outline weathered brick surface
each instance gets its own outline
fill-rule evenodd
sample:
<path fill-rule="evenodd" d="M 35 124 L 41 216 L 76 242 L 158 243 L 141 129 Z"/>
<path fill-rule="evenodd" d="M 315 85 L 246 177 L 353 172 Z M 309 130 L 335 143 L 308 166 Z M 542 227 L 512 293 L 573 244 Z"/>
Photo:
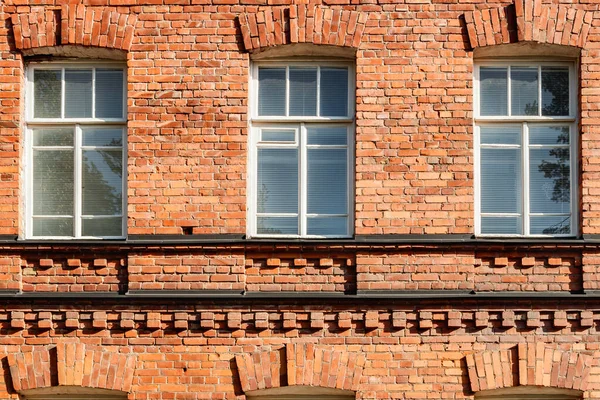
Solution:
<path fill-rule="evenodd" d="M 63 254 L 53 252 L 43 255 L 39 253 L 34 255 L 26 254 L 22 256 L 21 265 L 21 291 L 26 292 L 126 292 L 127 277 L 126 258 L 113 254 L 105 254 L 83 255 L 79 253 Z"/>
<path fill-rule="evenodd" d="M 361 254 L 357 256 L 357 286 L 359 290 L 474 290 L 473 278 L 474 268 L 473 254 L 453 251 L 441 252 L 435 248 L 425 249 L 413 249 L 401 252 L 391 251 Z"/>
<path fill-rule="evenodd" d="M 47 386 L 78 385 L 130 391 L 129 399 L 142 399 L 160 392 L 166 397 L 191 392 L 234 398 L 249 390 L 315 383 L 322 387 L 355 389 L 358 399 L 431 396 L 443 392 L 458 398 L 471 398 L 474 391 L 520 385 L 582 389 L 590 399 L 600 388 L 600 376 L 596 368 L 600 355 L 596 340 L 600 308 L 574 302 L 561 310 L 569 323 L 563 328 L 546 328 L 558 316 L 555 303 L 548 301 L 533 307 L 530 301 L 507 301 L 503 303 L 453 306 L 424 300 L 418 307 L 395 305 L 381 307 L 331 306 L 322 316 L 327 324 L 321 329 L 309 328 L 311 319 L 324 309 L 318 304 L 307 306 L 272 306 L 218 305 L 208 306 L 193 302 L 186 306 L 166 301 L 161 310 L 147 306 L 125 307 L 112 303 L 78 303 L 80 327 L 66 338 L 62 324 L 69 309 L 50 303 L 43 312 L 23 309 L 27 328 L 1 331 L 0 354 L 8 356 L 6 376 L 10 384 L 0 380 L 0 398 L 8 398 L 12 390 Z M 41 313 L 47 313 L 55 325 L 43 334 L 34 326 Z M 109 324 L 103 329 L 93 329 L 90 315 L 105 312 Z M 352 322 L 340 337 L 340 329 L 333 322 L 346 313 Z M 502 327 L 503 315 L 508 307 L 515 310 L 513 327 Z M 373 313 L 379 316 L 380 325 L 365 335 L 364 326 Z M 174 329 L 174 319 L 185 313 L 190 322 L 189 329 Z M 254 325 L 255 318 L 263 313 L 269 314 L 268 328 L 257 330 Z M 0 308 L 0 323 L 10 322 L 13 305 Z M 537 313 L 544 324 L 531 329 L 526 322 L 531 313 Z M 130 316 L 138 322 L 134 329 L 123 329 L 117 322 Z M 283 329 L 286 314 L 295 314 L 298 324 L 295 328 Z M 158 330 L 145 326 L 152 317 L 164 322 Z M 586 327 L 579 326 L 586 312 L 595 323 Z M 211 327 L 202 327 L 203 314 L 210 314 Z M 235 313 L 239 318 L 237 326 L 230 326 L 228 318 Z M 460 323 L 449 330 L 449 318 L 455 318 Z M 392 321 L 401 317 L 407 322 L 400 327 Z M 484 316 L 486 322 L 475 326 L 475 320 Z M 112 311 L 116 306 L 123 310 L 119 313 Z M 571 333 L 577 331 L 577 340 Z"/>
<path fill-rule="evenodd" d="M 527 254 L 519 253 L 508 254 L 508 257 L 496 257 L 496 253 L 482 253 L 476 254 L 474 274 L 475 290 L 479 292 L 486 291 L 535 291 L 539 292 L 550 291 L 581 292 L 584 288 L 584 274 L 582 270 L 582 264 L 581 253 L 575 253 L 555 254 L 550 257 L 542 253 L 531 253 Z"/>
<path fill-rule="evenodd" d="M 231 245 L 197 244 L 193 236 L 188 244 L 143 246 L 128 242 L 87 247 L 64 243 L 6 243 L 0 247 L 0 290 L 21 291 L 18 298 L 2 297 L 0 313 L 0 399 L 17 399 L 19 390 L 72 385 L 126 391 L 130 399 L 243 399 L 247 390 L 305 384 L 354 390 L 358 399 L 472 398 L 477 390 L 528 385 L 584 390 L 585 399 L 600 398 L 599 344 L 600 308 L 591 294 L 598 289 L 599 246 L 591 241 L 542 244 L 484 241 L 448 244 L 436 239 L 427 244 L 332 241 L 317 243 L 240 241 Z M 286 0 L 85 0 L 79 3 L 50 0 L 6 0 L 0 9 L 0 134 L 0 236 L 21 234 L 24 196 L 24 71 L 31 54 L 114 54 L 128 63 L 127 177 L 127 234 L 246 234 L 249 84 L 252 55 L 284 44 L 333 45 L 355 55 L 356 75 L 354 205 L 355 234 L 474 234 L 473 49 L 511 43 L 562 45 L 579 53 L 580 169 L 580 234 L 600 234 L 600 129 L 598 109 L 600 14 L 594 1 L 555 2 L 534 0 L 484 2 L 328 0 L 305 2 Z M 417 290 L 459 290 L 470 294 L 456 300 L 396 299 Z M 560 292 L 560 300 L 480 300 L 507 292 Z M 239 301 L 216 296 L 198 299 L 188 295 L 195 290 L 228 290 L 245 294 Z M 135 298 L 155 290 L 179 290 L 189 297 L 180 300 Z M 122 295 L 115 301 L 91 296 L 100 290 Z M 297 300 L 281 300 L 280 292 L 298 292 Z M 82 295 L 82 299 L 68 299 L 65 293 Z M 333 47 L 317 47 L 322 55 Z M 378 298 L 363 300 L 376 290 Z"/>
<path fill-rule="evenodd" d="M 289 253 L 279 255 L 282 258 L 274 258 L 278 255 L 271 255 L 268 259 L 262 254 L 250 254 L 246 255 L 245 287 L 247 292 L 294 291 L 327 292 L 347 292 L 351 293 L 356 291 L 356 268 L 354 260 L 346 255 L 339 258 L 332 258 L 328 255 L 320 255 L 300 254 L 294 255 Z"/>
<path fill-rule="evenodd" d="M 134 253 L 129 255 L 128 262 L 128 290 L 237 290 L 241 292 L 244 288 L 245 277 L 244 272 L 244 257 L 241 253 L 217 254 L 213 252 L 187 252 L 183 251 L 176 254 L 153 252 Z"/>

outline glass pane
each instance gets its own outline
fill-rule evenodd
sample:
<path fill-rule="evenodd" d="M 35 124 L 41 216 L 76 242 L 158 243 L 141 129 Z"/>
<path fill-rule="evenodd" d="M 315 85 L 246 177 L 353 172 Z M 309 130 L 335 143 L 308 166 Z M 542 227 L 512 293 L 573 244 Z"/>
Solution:
<path fill-rule="evenodd" d="M 122 210 L 122 150 L 84 150 L 82 157 L 82 202 L 82 211 L 84 215 L 110 215 L 121 214 Z"/>
<path fill-rule="evenodd" d="M 34 70 L 34 118 L 61 118 L 61 70 Z"/>
<path fill-rule="evenodd" d="M 65 118 L 88 118 L 92 117 L 92 70 L 70 70 L 68 68 L 65 72 Z"/>
<path fill-rule="evenodd" d="M 569 126 L 549 126 L 529 125 L 529 134 L 530 144 L 535 145 L 569 145 Z"/>
<path fill-rule="evenodd" d="M 87 128 L 83 130 L 83 146 L 116 146 L 120 147 L 123 143 L 123 129 L 119 128 L 109 128 L 105 129 L 99 128 Z"/>
<path fill-rule="evenodd" d="M 33 236 L 74 236 L 73 227 L 73 218 L 47 218 L 33 217 Z"/>
<path fill-rule="evenodd" d="M 347 126 L 340 126 L 338 127 L 310 127 L 307 129 L 308 137 L 308 145 L 347 145 Z"/>
<path fill-rule="evenodd" d="M 73 157 L 73 150 L 55 150 L 49 151 L 33 150 L 33 214 L 38 215 L 73 215 L 74 178 L 73 169 L 74 160 Z"/>
<path fill-rule="evenodd" d="M 480 114 L 483 116 L 499 116 L 508 115 L 507 87 L 507 68 L 496 68 L 482 67 L 480 70 Z"/>
<path fill-rule="evenodd" d="M 82 219 L 82 236 L 93 236 L 97 237 L 118 236 L 122 236 L 122 217 L 112 218 Z"/>
<path fill-rule="evenodd" d="M 96 101 L 95 105 L 97 118 L 123 118 L 123 70 L 119 69 L 96 69 L 95 83 L 96 87 L 95 91 L 96 97 Z"/>
<path fill-rule="evenodd" d="M 33 129 L 33 146 L 73 146 L 73 128 L 49 128 L 45 129 Z"/>
<path fill-rule="evenodd" d="M 285 116 L 286 94 L 286 72 L 285 68 L 259 68 L 259 82 L 258 105 L 258 115 L 263 116 Z"/>
<path fill-rule="evenodd" d="M 521 227 L 522 225 L 520 217 L 481 217 L 481 234 L 521 234 Z"/>
<path fill-rule="evenodd" d="M 339 116 L 347 116 L 348 112 L 348 68 L 321 68 L 320 89 L 320 115 L 328 117 Z"/>
<path fill-rule="evenodd" d="M 307 234 L 312 235 L 321 235 L 325 236 L 338 235 L 347 235 L 347 217 L 317 217 L 315 218 L 307 218 Z"/>
<path fill-rule="evenodd" d="M 308 213 L 313 214 L 347 214 L 347 153 L 346 149 L 308 149 L 308 190 L 307 203 Z"/>
<path fill-rule="evenodd" d="M 530 150 L 530 211 L 533 213 L 570 213 L 570 173 L 569 148 L 558 148 L 552 149 L 538 148 L 534 148 Z"/>
<path fill-rule="evenodd" d="M 517 145 L 521 145 L 521 126 L 509 125 L 497 125 L 493 126 L 480 126 L 480 142 L 482 145 L 489 144 L 496 144 Z"/>
<path fill-rule="evenodd" d="M 289 99 L 289 115 L 294 116 L 316 116 L 317 92 L 317 68 L 289 68 L 290 90 Z"/>
<path fill-rule="evenodd" d="M 257 217 L 257 234 L 287 234 L 298 235 L 298 217 Z"/>
<path fill-rule="evenodd" d="M 261 141 L 280 142 L 295 142 L 295 130 L 284 130 L 266 129 L 262 129 L 261 132 Z"/>
<path fill-rule="evenodd" d="M 538 68 L 516 67 L 511 67 L 511 109 L 512 115 L 539 115 L 538 104 Z"/>
<path fill-rule="evenodd" d="M 559 234 L 566 235 L 571 233 L 570 225 L 571 221 L 570 216 L 532 216 L 530 220 L 530 233 L 535 235 L 536 234 L 559 235 Z"/>
<path fill-rule="evenodd" d="M 542 67 L 542 115 L 551 116 L 564 116 L 569 115 L 569 69 L 566 67 Z"/>
<path fill-rule="evenodd" d="M 257 195 L 258 213 L 298 213 L 298 149 L 258 149 L 258 178 Z"/>
<path fill-rule="evenodd" d="M 521 190 L 522 185 L 521 180 L 521 149 L 481 149 L 481 211 L 485 213 L 521 213 Z"/>

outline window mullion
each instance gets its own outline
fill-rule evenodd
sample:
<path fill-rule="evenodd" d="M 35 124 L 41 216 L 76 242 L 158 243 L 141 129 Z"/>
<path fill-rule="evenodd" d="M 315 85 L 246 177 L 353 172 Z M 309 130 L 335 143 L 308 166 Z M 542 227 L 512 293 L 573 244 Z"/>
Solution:
<path fill-rule="evenodd" d="M 507 71 L 507 114 L 508 116 L 512 116 L 512 111 L 511 90 L 511 68 L 512 67 L 508 66 Z"/>
<path fill-rule="evenodd" d="M 542 65 L 538 66 L 538 115 L 542 117 L 542 81 L 541 66 Z"/>
<path fill-rule="evenodd" d="M 82 223 L 81 219 L 82 213 L 82 169 L 83 165 L 82 146 L 82 131 L 81 127 L 78 123 L 75 127 L 75 139 L 74 144 L 75 148 L 74 163 L 74 217 L 74 231 L 75 237 L 81 237 L 82 235 L 81 227 Z"/>
<path fill-rule="evenodd" d="M 320 85 L 321 71 L 321 67 L 319 66 L 317 66 L 317 80 L 316 107 L 316 115 L 319 116 L 320 116 L 320 89 L 321 91 Z"/>
<path fill-rule="evenodd" d="M 61 68 L 61 114 L 61 119 L 65 119 L 65 92 L 66 88 L 65 75 L 65 68 Z"/>
<path fill-rule="evenodd" d="M 96 112 L 95 114 L 96 109 L 95 105 L 96 97 L 95 93 L 96 91 L 96 70 L 95 66 L 92 70 L 92 118 L 96 118 Z"/>
<path fill-rule="evenodd" d="M 285 93 L 286 91 L 285 100 L 285 115 L 289 117 L 289 105 L 290 91 L 289 72 L 289 66 L 287 66 L 286 69 L 286 75 L 285 80 L 286 86 Z"/>
<path fill-rule="evenodd" d="M 307 161 L 307 147 L 306 149 L 307 135 L 305 123 L 301 123 L 300 127 L 299 142 L 299 149 L 300 153 L 299 162 L 299 180 L 300 184 L 299 197 L 299 213 L 298 217 L 299 223 L 299 231 L 301 236 L 306 236 L 307 232 L 307 199 L 308 195 L 307 190 L 307 170 L 308 166 Z"/>
<path fill-rule="evenodd" d="M 529 192 L 530 188 L 529 163 L 529 127 L 527 123 L 523 123 L 522 128 L 522 158 L 523 162 L 522 167 L 522 177 L 523 181 L 522 196 L 522 223 L 523 235 L 529 235 L 530 229 L 530 221 L 529 217 L 530 209 Z"/>

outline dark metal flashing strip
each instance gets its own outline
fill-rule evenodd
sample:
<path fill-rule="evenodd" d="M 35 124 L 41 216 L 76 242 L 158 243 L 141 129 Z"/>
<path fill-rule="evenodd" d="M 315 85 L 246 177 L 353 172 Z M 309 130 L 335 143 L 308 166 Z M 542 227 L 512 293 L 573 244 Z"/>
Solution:
<path fill-rule="evenodd" d="M 245 235 L 233 234 L 221 235 L 130 235 L 127 239 L 119 240 L 19 240 L 15 235 L 0 235 L 0 245 L 10 245 L 16 247 L 41 247 L 48 249 L 55 247 L 98 247 L 137 248 L 149 246 L 155 247 L 168 246 L 206 246 L 210 245 L 227 246 L 235 245 L 246 246 L 250 245 L 301 246 L 342 246 L 413 245 L 470 246 L 518 246 L 539 245 L 569 246 L 600 245 L 600 235 L 592 235 L 575 238 L 479 238 L 469 234 L 427 235 L 357 235 L 353 238 L 343 239 L 247 239 Z"/>
<path fill-rule="evenodd" d="M 130 290 L 124 295 L 127 297 L 159 298 L 202 298 L 243 297 L 244 295 L 243 291 L 239 290 Z"/>
<path fill-rule="evenodd" d="M 500 302 L 529 300 L 533 302 L 538 301 L 556 301 L 560 302 L 577 301 L 600 301 L 600 291 L 593 291 L 585 293 L 553 292 L 488 292 L 478 293 L 454 290 L 450 291 L 360 291 L 356 294 L 352 294 L 329 292 L 266 292 L 244 293 L 235 290 L 219 291 L 163 291 L 136 291 L 123 294 L 112 292 L 66 293 L 55 292 L 45 293 L 19 293 L 12 291 L 0 291 L 0 300 L 37 301 L 83 301 L 112 300 L 122 305 L 147 301 L 151 302 L 174 303 L 205 302 L 225 303 L 238 302 L 267 302 L 274 305 L 290 303 L 321 302 L 366 303 L 406 302 L 411 303 L 416 303 L 424 301 L 442 301 L 450 302 L 456 300 L 463 301 L 467 300 Z"/>

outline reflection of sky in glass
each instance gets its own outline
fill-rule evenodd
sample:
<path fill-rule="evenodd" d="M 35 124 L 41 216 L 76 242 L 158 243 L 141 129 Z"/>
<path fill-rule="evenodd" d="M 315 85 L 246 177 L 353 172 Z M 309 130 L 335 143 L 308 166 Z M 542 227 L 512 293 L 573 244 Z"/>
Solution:
<path fill-rule="evenodd" d="M 289 115 L 294 116 L 316 116 L 317 92 L 317 68 L 295 68 L 291 67 L 289 70 Z"/>
<path fill-rule="evenodd" d="M 483 213 L 521 213 L 521 193 L 522 189 L 521 178 L 521 153 L 520 149 L 481 149 L 481 208 Z"/>
<path fill-rule="evenodd" d="M 307 234 L 312 235 L 345 235 L 347 232 L 347 217 L 319 217 L 315 218 L 307 218 Z"/>
<path fill-rule="evenodd" d="M 481 234 L 521 234 L 521 217 L 493 217 L 481 216 Z"/>
<path fill-rule="evenodd" d="M 346 159 L 347 157 L 345 149 L 332 149 L 323 148 L 319 149 L 308 149 L 308 194 L 307 198 L 308 206 L 308 213 L 323 214 L 345 214 L 347 211 L 347 190 Z"/>
<path fill-rule="evenodd" d="M 538 104 L 538 68 L 515 67 L 511 67 L 511 111 L 512 115 L 539 115 Z"/>
<path fill-rule="evenodd" d="M 507 68 L 496 68 L 482 67 L 480 70 L 480 114 L 483 116 L 501 116 L 508 115 L 508 111 L 507 89 L 508 85 L 507 80 Z"/>
<path fill-rule="evenodd" d="M 298 213 L 298 149 L 258 149 L 258 184 L 257 190 L 258 212 L 263 213 Z"/>
<path fill-rule="evenodd" d="M 112 215 L 121 213 L 122 185 L 122 153 L 120 150 L 116 151 L 98 150 L 85 150 L 83 153 L 83 172 L 82 176 L 83 190 L 83 214 L 88 215 Z"/>

